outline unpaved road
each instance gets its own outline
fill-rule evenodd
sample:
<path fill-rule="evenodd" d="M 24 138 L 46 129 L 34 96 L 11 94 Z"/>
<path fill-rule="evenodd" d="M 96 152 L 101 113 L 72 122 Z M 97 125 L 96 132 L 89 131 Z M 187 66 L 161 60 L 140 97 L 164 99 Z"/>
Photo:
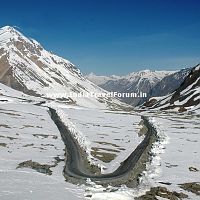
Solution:
<path fill-rule="evenodd" d="M 49 108 L 50 113 L 52 119 L 58 128 L 61 134 L 63 140 L 66 146 L 67 154 L 66 165 L 64 169 L 64 175 L 70 178 L 78 180 L 85 180 L 89 178 L 93 181 L 103 183 L 119 182 L 126 181 L 130 178 L 131 174 L 137 174 L 136 179 L 142 171 L 134 172 L 134 170 L 138 170 L 138 163 L 144 152 L 150 149 L 152 144 L 155 140 L 156 136 L 156 132 L 155 130 L 148 121 L 146 117 L 142 117 L 143 120 L 148 129 L 148 133 L 146 135 L 144 139 L 137 147 L 129 156 L 125 161 L 121 163 L 120 167 L 115 171 L 111 173 L 107 174 L 103 174 L 97 175 L 88 170 L 84 163 L 87 158 L 83 155 L 83 151 L 77 143 L 71 134 L 68 129 L 60 119 L 56 112 L 53 108 Z M 148 152 L 145 153 L 148 155 Z"/>

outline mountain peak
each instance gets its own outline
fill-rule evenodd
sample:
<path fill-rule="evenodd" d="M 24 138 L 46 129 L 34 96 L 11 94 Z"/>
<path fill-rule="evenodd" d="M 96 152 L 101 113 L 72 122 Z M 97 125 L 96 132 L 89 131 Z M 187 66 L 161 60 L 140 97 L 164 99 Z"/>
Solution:
<path fill-rule="evenodd" d="M 1 28 L 0 27 L 0 32 L 4 32 L 9 33 L 20 35 L 21 33 L 15 28 L 17 27 L 9 26 L 5 26 Z"/>
<path fill-rule="evenodd" d="M 12 26 L 7 26 L 9 25 L 3 27 L 0 29 L 7 30 L 13 30 L 15 28 Z"/>
<path fill-rule="evenodd" d="M 81 72 L 71 62 L 52 53 L 44 49 L 38 42 L 23 35 L 13 27 L 9 26 L 6 26 L 0 29 L 0 82 L 14 89 L 19 90 L 30 95 L 41 96 L 45 98 L 56 99 L 56 100 L 72 104 L 91 107 L 105 108 L 117 105 L 123 106 L 124 104 L 113 98 L 112 99 L 96 97 L 92 98 L 86 97 L 87 98 L 72 97 L 70 93 L 89 93 L 87 92 L 101 93 L 105 91 L 84 78 Z"/>
<path fill-rule="evenodd" d="M 10 26 L 5 26 L 1 28 L 0 29 L 0 48 L 2 52 L 8 51 L 17 52 L 24 55 L 26 53 L 31 52 L 39 55 L 41 53 L 38 51 L 43 49 L 43 48 L 38 42 L 30 38 L 25 37 L 25 36 L 14 27 Z"/>
<path fill-rule="evenodd" d="M 93 72 L 91 72 L 86 76 L 91 77 L 92 77 L 97 75 Z"/>
<path fill-rule="evenodd" d="M 26 38 L 22 35 L 24 34 L 22 34 L 13 27 L 9 26 L 3 26 L 5 27 L 0 28 L 0 45 L 4 45 L 2 44 L 7 43 L 11 41 L 12 40 L 16 41 L 20 37 L 24 39 Z"/>
<path fill-rule="evenodd" d="M 143 70 L 139 71 L 145 73 L 153 72 L 149 69 L 145 69 Z"/>

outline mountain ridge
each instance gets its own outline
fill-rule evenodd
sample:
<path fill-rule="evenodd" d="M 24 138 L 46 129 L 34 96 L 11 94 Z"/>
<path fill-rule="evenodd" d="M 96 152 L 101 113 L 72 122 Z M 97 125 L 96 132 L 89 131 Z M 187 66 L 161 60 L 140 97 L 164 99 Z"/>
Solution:
<path fill-rule="evenodd" d="M 165 77 L 172 74 L 176 72 L 177 71 L 163 71 L 165 70 L 160 71 L 146 70 L 136 72 L 132 72 L 126 75 L 121 76 L 117 76 L 117 78 L 108 77 L 102 76 L 97 76 L 93 74 L 89 76 L 84 76 L 87 78 L 91 81 L 95 83 L 104 89 L 112 92 L 129 93 L 138 93 L 142 92 L 147 94 L 147 98 L 121 98 L 124 102 L 129 104 L 133 106 L 136 106 L 141 104 L 147 100 L 150 96 L 152 90 L 155 85 Z"/>
<path fill-rule="evenodd" d="M 75 104 L 88 107 L 97 107 L 101 108 L 126 106 L 125 104 L 114 98 L 101 97 L 92 97 L 94 98 L 86 97 L 82 98 L 70 97 L 70 92 L 77 93 L 86 92 L 103 93 L 107 92 L 85 78 L 80 71 L 71 62 L 52 53 L 44 49 L 44 48 L 40 43 L 33 39 L 28 38 L 14 28 L 9 26 L 6 26 L 0 29 L 0 82 L 14 89 L 19 90 L 27 94 L 41 97 L 66 101 L 66 103 Z M 57 93 L 59 97 L 56 98 Z"/>
<path fill-rule="evenodd" d="M 200 64 L 199 64 L 194 67 L 191 70 L 179 87 L 170 94 L 166 96 L 157 98 L 158 97 L 153 97 L 143 104 L 142 108 L 146 108 L 153 109 L 158 110 L 156 109 L 165 110 L 173 110 L 181 112 L 189 110 L 196 110 L 200 109 Z"/>

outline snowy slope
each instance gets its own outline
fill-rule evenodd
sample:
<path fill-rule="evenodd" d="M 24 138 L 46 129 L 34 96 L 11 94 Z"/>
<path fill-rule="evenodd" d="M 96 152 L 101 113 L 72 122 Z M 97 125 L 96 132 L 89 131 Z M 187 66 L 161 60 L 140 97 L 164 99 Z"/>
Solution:
<path fill-rule="evenodd" d="M 92 109 L 76 107 L 70 107 L 62 105 L 50 104 L 48 106 L 56 107 L 60 107 L 57 111 L 70 130 L 73 135 L 77 140 L 82 147 L 87 152 L 89 160 L 96 165 L 101 166 L 102 170 L 102 173 L 110 173 L 114 171 L 119 167 L 120 163 L 124 161 L 134 150 L 137 146 L 143 139 L 142 135 L 140 135 L 141 128 L 140 124 L 141 120 L 141 116 L 136 113 L 132 114 L 128 113 L 124 113 L 115 111 L 115 112 L 103 110 Z"/>
<path fill-rule="evenodd" d="M 199 135 L 199 129 L 200 125 L 198 116 L 183 114 L 151 112 L 144 112 L 143 114 L 149 117 L 152 123 L 158 131 L 159 140 L 154 145 L 151 151 L 152 153 L 152 158 L 147 166 L 147 168 L 141 176 L 140 179 L 140 185 L 136 188 L 131 189 L 125 187 L 121 189 L 121 193 L 117 193 L 120 191 L 112 192 L 103 190 L 100 186 L 92 189 L 90 187 L 88 193 L 92 195 L 91 199 L 98 200 L 115 199 L 119 200 L 123 199 L 148 200 L 152 199 L 154 200 L 181 199 L 179 193 L 189 196 L 185 199 L 199 200 L 199 181 L 200 177 L 199 169 L 200 156 L 199 158 L 200 151 L 199 146 L 200 142 Z M 194 183 L 193 190 L 189 191 L 181 188 L 181 184 L 191 184 Z M 157 188 L 157 192 L 152 192 L 151 188 Z M 198 186 L 194 186 L 196 182 Z M 198 195 L 194 193 L 198 191 Z M 192 189 L 191 185 L 189 188 Z"/>
<path fill-rule="evenodd" d="M 71 200 L 88 199 L 87 197 L 90 193 L 94 194 L 94 199 L 99 199 L 99 190 L 103 192 L 112 190 L 112 187 L 105 188 L 105 187 L 88 184 L 89 185 L 73 185 L 65 181 L 63 174 L 65 147 L 60 134 L 56 126 L 51 119 L 47 108 L 40 106 L 32 105 L 45 100 L 40 98 L 27 95 L 1 84 L 0 85 L 0 116 L 1 120 L 0 127 L 0 178 L 0 200 L 30 199 L 32 200 L 37 199 L 61 200 L 67 198 Z M 96 132 L 96 128 L 99 122 L 105 127 L 103 131 L 108 131 L 106 142 L 109 139 L 113 143 L 114 147 L 110 149 L 119 154 L 120 160 L 118 157 L 115 161 L 119 161 L 125 157 L 123 146 L 138 143 L 133 140 L 127 143 L 122 138 L 129 140 L 123 135 L 117 132 L 114 127 L 106 127 L 105 123 L 113 118 L 115 123 L 120 123 L 126 127 L 120 129 L 126 130 L 127 134 L 130 134 L 129 139 L 137 127 L 137 120 L 140 120 L 139 115 L 136 119 L 130 116 L 133 119 L 129 122 L 125 123 L 126 115 L 123 116 L 123 122 L 121 122 L 117 114 L 104 110 L 92 109 L 88 109 L 81 107 L 63 104 L 52 101 L 48 104 L 59 110 L 61 110 L 61 104 L 64 112 L 72 118 L 62 120 L 71 122 L 75 129 L 80 129 L 87 138 L 87 141 L 96 144 L 92 139 L 96 138 L 102 140 L 101 130 Z M 45 170 L 37 169 L 33 169 L 26 167 L 18 168 L 19 164 L 28 161 L 35 162 L 41 165 L 49 166 L 53 174 L 46 174 Z M 132 195 L 127 193 L 129 189 L 118 191 L 119 188 L 115 188 L 116 193 L 109 194 L 111 197 L 131 199 Z M 85 127 L 82 122 L 90 124 L 89 135 Z M 111 172 L 119 163 L 112 162 L 110 168 Z M 106 149 L 102 150 L 103 153 L 107 150 L 109 154 L 109 147 Z M 101 160 L 96 160 L 97 164 L 101 164 Z M 132 128 L 132 121 L 136 121 L 134 126 Z M 120 140 L 115 141 L 112 136 Z M 99 149 L 99 156 L 101 152 L 101 149 Z M 137 139 L 137 132 L 135 136 Z M 77 137 L 77 141 L 80 142 Z"/>
<path fill-rule="evenodd" d="M 133 72 L 123 77 L 124 78 L 132 82 L 139 79 L 148 79 L 151 84 L 154 85 L 155 85 L 155 83 L 162 79 L 166 76 L 171 74 L 175 72 L 176 71 L 157 71 L 145 70 L 141 70 L 143 71 Z"/>
<path fill-rule="evenodd" d="M 103 186 L 92 183 L 89 179 L 87 185 L 73 185 L 66 181 L 62 175 L 65 162 L 61 159 L 65 158 L 64 144 L 59 131 L 51 119 L 46 107 L 32 105 L 45 100 L 40 97 L 30 96 L 19 91 L 13 90 L 10 86 L 29 94 L 55 98 L 58 91 L 68 93 L 75 90 L 82 91 L 104 91 L 86 80 L 79 71 L 70 62 L 56 56 L 45 50 L 36 41 L 28 39 L 11 27 L 4 27 L 0 32 L 0 80 L 5 84 L 0 84 L 0 116 L 1 120 L 0 127 L 0 200 L 39 199 L 60 200 L 67 199 L 72 200 L 85 199 L 102 200 L 106 199 L 125 200 L 133 199 L 151 186 L 165 186 L 171 191 L 183 192 L 188 195 L 190 199 L 199 199 L 195 194 L 181 190 L 178 184 L 189 182 L 195 182 L 199 180 L 199 172 L 193 169 L 199 170 L 199 116 L 180 114 L 145 112 L 141 114 L 150 117 L 157 130 L 161 140 L 156 142 L 152 151 L 152 159 L 146 171 L 140 178 L 141 183 L 138 188 L 127 188 L 123 185 L 119 187 Z M 104 167 L 104 173 L 110 172 L 116 169 L 119 165 L 143 139 L 140 114 L 82 107 L 70 105 L 52 100 L 46 100 L 46 105 L 51 106 L 62 114 L 61 120 L 67 124 L 77 142 L 84 148 L 94 162 Z M 195 109 L 199 106 L 199 65 L 192 70 L 184 83 L 173 94 L 166 97 L 170 101 L 162 100 L 164 106 L 169 106 L 172 101 L 175 108 L 180 107 Z M 53 174 L 45 174 L 43 170 L 26 167 L 18 168 L 19 164 L 30 160 L 49 167 Z M 96 99 L 77 100 L 77 104 L 90 107 L 106 108 L 105 103 L 101 103 Z M 144 71 L 138 76 L 143 76 L 141 83 L 147 82 L 151 85 L 155 83 L 154 75 L 150 76 L 148 71 Z M 137 79 L 130 75 L 126 77 L 130 82 Z M 121 105 L 117 100 L 109 100 L 115 103 Z M 69 98 L 65 101 L 73 103 Z"/>
<path fill-rule="evenodd" d="M 33 105 L 33 103 L 41 102 L 41 98 L 31 97 L 20 92 L 12 89 L 0 83 L 0 119 L 1 117 L 0 129 L 0 199 L 5 200 L 28 199 L 32 200 L 37 199 L 62 200 L 66 198 L 72 200 L 87 199 L 92 193 L 92 199 L 103 199 L 107 196 L 116 199 L 132 199 L 132 194 L 128 188 L 119 188 L 105 187 L 88 182 L 86 185 L 73 185 L 65 181 L 63 174 L 63 168 L 65 165 L 64 159 L 65 147 L 60 134 L 56 126 L 51 119 L 47 108 Z M 118 167 L 121 162 L 142 138 L 137 135 L 140 128 L 138 124 L 140 120 L 139 116 L 128 115 L 122 112 L 112 112 L 107 110 L 91 109 L 59 103 L 52 101 L 48 105 L 62 111 L 65 115 L 63 121 L 71 124 L 70 130 L 80 130 L 86 140 L 84 141 L 92 145 L 88 147 L 87 152 L 91 150 L 97 152 L 96 157 L 100 158 L 95 160 L 95 163 L 105 166 L 105 172 L 112 171 Z M 19 164 L 31 160 L 40 164 L 50 166 L 51 174 L 47 174 L 42 170 L 31 169 L 27 167 L 18 168 Z M 112 162 L 107 163 L 103 163 L 100 156 L 117 155 Z M 81 138 L 75 137 L 81 146 Z M 121 126 L 119 128 L 115 127 L 117 123 Z M 113 190 L 115 192 L 108 192 Z"/>
<path fill-rule="evenodd" d="M 151 121 L 156 128 L 158 132 L 160 139 L 154 146 L 152 150 L 153 156 L 151 163 L 148 167 L 146 171 L 141 178 L 141 188 L 161 187 L 165 187 L 169 191 L 181 192 L 189 196 L 187 199 L 199 200 L 199 195 L 194 192 L 200 190 L 194 187 L 194 190 L 190 191 L 190 192 L 181 188 L 181 184 L 187 184 L 198 183 L 199 185 L 200 175 L 199 170 L 200 156 L 199 158 L 200 151 L 199 147 L 200 143 L 199 134 L 200 125 L 198 116 L 193 115 L 170 113 L 165 113 L 154 112 L 150 113 L 145 113 L 150 117 Z M 167 195 L 166 199 L 180 199 Z M 146 197 L 147 200 L 151 198 Z M 156 198 L 159 199 L 157 195 Z"/>
<path fill-rule="evenodd" d="M 79 187 L 65 182 L 65 180 L 62 174 L 64 163 L 64 150 L 65 146 L 61 139 L 61 135 L 56 126 L 52 121 L 46 109 L 29 104 L 19 103 L 15 101 L 4 104 L 0 104 L 0 119 L 1 117 L 0 133 L 0 199 L 5 200 L 28 199 L 32 200 L 36 199 L 63 200 L 66 196 L 71 200 L 84 199 L 84 191 Z M 42 165 L 52 165 L 51 169 L 52 174 L 39 173 L 38 171 L 27 167 L 17 168 L 21 162 L 29 161 L 29 159 Z M 56 158 L 62 159 L 57 164 Z M 77 192 L 73 192 L 74 189 Z"/>
<path fill-rule="evenodd" d="M 191 69 L 192 68 L 184 68 L 186 69 L 181 69 L 181 70 L 169 75 L 168 75 L 161 80 L 152 88 L 151 94 L 152 98 L 154 96 L 163 96 L 167 95 L 171 93 L 180 86 L 186 77 L 189 73 Z"/>
<path fill-rule="evenodd" d="M 164 97 L 155 98 L 153 97 L 147 102 L 144 105 L 144 107 L 147 107 L 152 109 L 171 110 L 185 111 L 188 110 L 198 111 L 199 110 L 200 98 L 200 65 L 197 65 L 197 66 L 193 68 L 182 84 L 171 94 Z"/>
<path fill-rule="evenodd" d="M 38 102 L 44 101 L 44 99 L 39 97 L 35 97 L 25 94 L 24 93 L 13 89 L 5 85 L 0 83 L 0 103 L 18 102 L 25 102 L 40 103 Z"/>
<path fill-rule="evenodd" d="M 66 103 L 76 104 L 88 107 L 94 107 L 105 108 L 109 101 L 109 105 L 113 102 L 120 104 L 122 104 L 117 100 L 105 97 L 101 99 L 97 97 L 92 98 L 88 97 L 82 98 L 70 97 L 70 92 L 79 93 L 83 92 L 85 93 L 89 92 L 100 93 L 105 91 L 83 77 L 81 73 L 71 62 L 45 50 L 39 43 L 32 39 L 27 38 L 12 27 L 7 26 L 0 29 L 0 82 L 30 95 L 41 96 L 65 101 Z"/>

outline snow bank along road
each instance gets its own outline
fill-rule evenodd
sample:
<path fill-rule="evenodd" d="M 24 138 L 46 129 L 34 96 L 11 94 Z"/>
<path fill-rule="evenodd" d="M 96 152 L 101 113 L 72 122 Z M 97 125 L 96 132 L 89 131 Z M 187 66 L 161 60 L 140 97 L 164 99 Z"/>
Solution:
<path fill-rule="evenodd" d="M 57 126 L 61 134 L 63 140 L 66 146 L 66 156 L 67 154 L 66 164 L 64 170 L 64 174 L 68 181 L 78 183 L 85 182 L 89 177 L 92 181 L 104 184 L 118 185 L 122 184 L 131 185 L 132 186 L 137 184 L 139 174 L 144 170 L 145 164 L 148 158 L 149 152 L 153 142 L 155 141 L 157 136 L 155 128 L 150 124 L 146 117 L 142 116 L 145 125 L 148 129 L 144 139 L 130 155 L 126 160 L 122 162 L 119 168 L 113 172 L 108 174 L 96 174 L 91 172 L 88 168 L 85 163 L 86 163 L 87 157 L 83 155 L 83 151 L 77 143 L 66 126 L 63 123 L 56 112 L 53 108 L 49 108 L 50 113 L 52 119 Z"/>

